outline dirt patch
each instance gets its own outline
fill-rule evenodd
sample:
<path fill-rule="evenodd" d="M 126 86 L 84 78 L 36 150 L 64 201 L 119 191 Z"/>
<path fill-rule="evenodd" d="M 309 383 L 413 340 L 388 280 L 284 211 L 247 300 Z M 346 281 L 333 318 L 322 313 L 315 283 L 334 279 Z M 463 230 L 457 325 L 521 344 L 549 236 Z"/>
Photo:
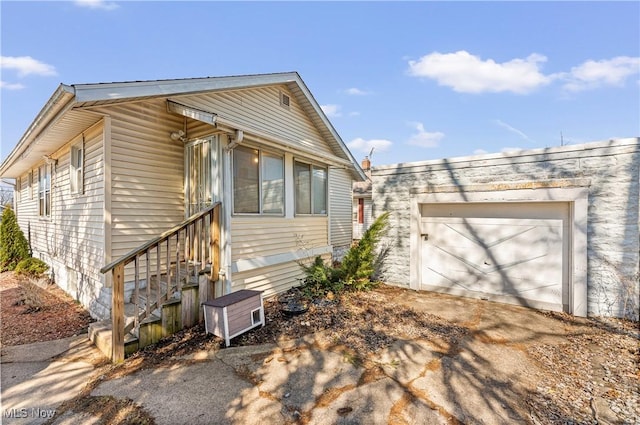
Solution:
<path fill-rule="evenodd" d="M 88 396 L 77 401 L 74 406 L 66 411 L 70 413 L 81 413 L 82 418 L 88 422 L 90 421 L 103 425 L 154 425 L 155 421 L 148 412 L 129 399 L 121 399 L 110 396 Z M 79 420 L 79 417 L 74 418 Z"/>
<path fill-rule="evenodd" d="M 232 345 L 251 345 L 263 343 L 276 343 L 284 340 L 297 339 L 313 333 L 318 335 L 317 342 L 323 346 L 342 346 L 363 360 L 391 345 L 400 339 L 422 339 L 444 341 L 453 346 L 470 332 L 467 328 L 453 324 L 435 315 L 416 312 L 396 301 L 403 289 L 382 285 L 372 291 L 364 292 L 349 292 L 332 301 L 318 300 L 310 303 L 308 311 L 304 314 L 290 317 L 283 313 L 280 303 L 276 297 L 265 301 L 265 317 L 268 325 L 242 335 L 232 340 Z"/>
<path fill-rule="evenodd" d="M 0 274 L 0 338 L 2 346 L 12 346 L 59 339 L 85 333 L 92 320 L 87 311 L 56 285 L 46 284 L 39 286 L 27 279 L 17 278 L 14 273 L 6 272 Z"/>

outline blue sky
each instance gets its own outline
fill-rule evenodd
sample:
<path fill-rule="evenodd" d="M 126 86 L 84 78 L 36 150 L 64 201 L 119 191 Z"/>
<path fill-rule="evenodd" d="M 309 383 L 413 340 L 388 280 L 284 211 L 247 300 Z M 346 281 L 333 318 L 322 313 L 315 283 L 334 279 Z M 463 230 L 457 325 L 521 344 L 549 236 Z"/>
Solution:
<path fill-rule="evenodd" d="M 5 158 L 60 83 L 69 84 L 196 77 L 298 71 L 358 161 L 373 149 L 373 165 L 555 146 L 569 144 L 640 135 L 640 2 L 155 2 L 97 1 L 69 2 L 0 2 L 1 36 L 1 159 Z"/>

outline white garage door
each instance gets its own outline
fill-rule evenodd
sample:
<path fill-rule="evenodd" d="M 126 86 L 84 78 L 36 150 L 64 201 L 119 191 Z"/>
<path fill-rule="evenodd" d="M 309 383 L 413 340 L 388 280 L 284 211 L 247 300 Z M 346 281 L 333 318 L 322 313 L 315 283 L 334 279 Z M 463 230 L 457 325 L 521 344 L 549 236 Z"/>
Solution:
<path fill-rule="evenodd" d="M 559 311 L 566 310 L 563 304 L 568 304 L 568 228 L 569 204 L 560 202 L 520 203 L 507 203 L 423 204 L 421 208 L 421 289 L 434 290 L 460 295 L 478 297 Z"/>

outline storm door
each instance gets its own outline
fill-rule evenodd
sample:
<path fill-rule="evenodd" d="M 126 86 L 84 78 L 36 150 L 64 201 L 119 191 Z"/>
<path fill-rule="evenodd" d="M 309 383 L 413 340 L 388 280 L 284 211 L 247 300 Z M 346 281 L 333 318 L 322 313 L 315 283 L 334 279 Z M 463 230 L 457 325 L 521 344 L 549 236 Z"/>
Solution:
<path fill-rule="evenodd" d="M 219 200 L 217 194 L 219 185 L 218 136 L 213 136 L 208 138 L 191 141 L 185 145 L 185 212 L 188 217 L 201 211 Z"/>

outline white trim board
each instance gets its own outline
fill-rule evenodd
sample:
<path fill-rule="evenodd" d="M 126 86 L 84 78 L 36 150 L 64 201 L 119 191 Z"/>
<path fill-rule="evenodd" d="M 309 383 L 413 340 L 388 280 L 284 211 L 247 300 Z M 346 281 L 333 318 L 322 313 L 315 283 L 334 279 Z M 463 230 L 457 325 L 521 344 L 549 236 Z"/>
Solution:
<path fill-rule="evenodd" d="M 320 255 L 332 253 L 334 248 L 330 245 L 314 248 L 308 250 L 304 249 L 278 254 L 238 260 L 232 263 L 232 272 L 235 273 L 243 272 L 293 261 L 296 261 L 307 258 L 313 258 Z"/>

